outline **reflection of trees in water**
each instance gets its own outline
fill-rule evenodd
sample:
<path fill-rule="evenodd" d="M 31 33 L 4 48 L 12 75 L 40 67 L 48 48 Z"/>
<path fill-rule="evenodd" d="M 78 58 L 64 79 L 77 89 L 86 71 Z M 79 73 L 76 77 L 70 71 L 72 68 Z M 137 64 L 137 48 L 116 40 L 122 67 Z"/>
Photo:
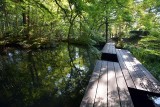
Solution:
<path fill-rule="evenodd" d="M 87 80 L 89 79 L 88 74 L 89 67 L 91 66 L 88 57 L 90 54 L 91 59 L 96 58 L 91 55 L 90 51 L 84 48 L 78 48 L 74 46 L 68 46 L 68 48 L 64 45 L 60 45 L 59 47 L 53 50 L 30 51 L 18 51 L 10 52 L 11 55 L 0 56 L 0 93 L 4 93 L 0 95 L 0 105 L 1 102 L 12 105 L 26 105 L 26 106 L 35 104 L 40 106 L 42 103 L 50 106 L 63 105 L 69 104 L 68 107 L 75 103 L 80 103 L 84 90 L 87 84 Z M 92 59 L 92 64 L 94 61 Z M 76 55 L 78 52 L 78 56 Z"/>

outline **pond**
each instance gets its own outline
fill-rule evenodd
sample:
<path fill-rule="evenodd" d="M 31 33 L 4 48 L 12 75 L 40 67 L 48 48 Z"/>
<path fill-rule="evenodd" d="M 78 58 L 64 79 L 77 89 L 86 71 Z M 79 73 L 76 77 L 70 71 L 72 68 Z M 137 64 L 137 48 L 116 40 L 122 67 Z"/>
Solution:
<path fill-rule="evenodd" d="M 34 50 L 6 50 L 0 56 L 0 107 L 78 107 L 80 104 L 82 99 L 85 92 L 86 87 L 90 78 L 95 62 L 100 56 L 100 52 L 95 48 L 89 48 L 76 46 L 65 44 L 59 44 L 56 48 L 52 49 Z"/>

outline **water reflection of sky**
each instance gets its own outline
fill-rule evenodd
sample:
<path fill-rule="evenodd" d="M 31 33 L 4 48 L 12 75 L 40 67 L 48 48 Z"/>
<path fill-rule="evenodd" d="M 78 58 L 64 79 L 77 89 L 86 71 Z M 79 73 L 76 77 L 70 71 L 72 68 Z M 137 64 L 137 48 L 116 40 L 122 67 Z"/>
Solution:
<path fill-rule="evenodd" d="M 159 105 L 159 107 L 160 107 L 160 97 L 151 97 L 152 101 L 154 101 L 154 102 L 156 105 Z M 158 107 L 158 106 L 157 107 Z"/>
<path fill-rule="evenodd" d="M 51 72 L 52 71 L 52 67 L 50 66 L 47 67 L 48 72 Z"/>

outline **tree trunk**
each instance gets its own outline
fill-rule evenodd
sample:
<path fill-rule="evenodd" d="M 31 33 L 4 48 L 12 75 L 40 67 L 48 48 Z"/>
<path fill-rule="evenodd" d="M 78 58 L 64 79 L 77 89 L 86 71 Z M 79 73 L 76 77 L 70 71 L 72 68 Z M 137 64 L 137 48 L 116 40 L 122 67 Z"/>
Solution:
<path fill-rule="evenodd" d="M 29 5 L 28 7 L 28 11 L 26 11 L 26 7 L 23 8 L 24 12 L 22 13 L 23 21 L 24 31 L 24 35 L 28 41 L 30 39 L 29 32 L 29 26 L 30 22 L 29 17 Z"/>
<path fill-rule="evenodd" d="M 82 28 L 81 19 L 81 15 L 80 17 L 80 38 L 82 35 Z"/>
<path fill-rule="evenodd" d="M 2 14 L 4 21 L 2 22 L 3 26 L 2 24 L 2 30 L 3 36 L 6 36 L 6 32 L 7 24 L 7 16 L 6 5 L 6 1 L 4 1 L 6 0 L 2 1 Z"/>
<path fill-rule="evenodd" d="M 29 32 L 28 31 L 28 18 L 26 13 L 22 13 L 23 21 L 24 32 L 24 36 L 28 39 Z"/>
<path fill-rule="evenodd" d="M 108 35 L 109 27 L 108 29 L 109 23 L 108 22 L 108 18 L 106 16 L 106 44 L 108 41 Z"/>

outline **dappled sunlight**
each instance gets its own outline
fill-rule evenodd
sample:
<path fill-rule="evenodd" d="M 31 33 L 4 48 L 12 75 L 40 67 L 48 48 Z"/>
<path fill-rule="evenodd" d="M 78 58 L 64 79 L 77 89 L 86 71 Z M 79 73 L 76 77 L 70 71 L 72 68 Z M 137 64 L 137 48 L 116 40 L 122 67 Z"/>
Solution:
<path fill-rule="evenodd" d="M 139 89 L 140 89 L 153 92 L 158 93 L 159 93 L 159 89 L 160 89 L 156 83 L 156 82 L 153 76 L 148 72 L 146 70 L 136 58 L 132 57 L 130 52 L 128 51 L 122 51 L 127 54 L 124 54 L 129 56 L 129 57 L 125 59 L 125 63 L 127 66 L 127 68 L 130 72 L 131 76 L 135 77 L 133 79 L 137 85 L 136 87 Z M 127 62 L 129 63 L 126 63 Z"/>
<path fill-rule="evenodd" d="M 94 73 L 98 71 L 96 71 L 94 72 L 93 72 L 92 76 L 89 82 L 88 86 L 86 90 L 86 93 L 81 103 L 81 106 L 79 107 L 86 107 L 87 105 L 85 104 L 91 104 L 91 106 L 94 102 L 94 99 L 96 95 L 96 92 L 99 78 L 99 74 L 100 70 L 98 73 Z"/>
<path fill-rule="evenodd" d="M 121 107 L 119 106 L 133 107 L 133 104 L 129 105 L 130 98 L 128 92 L 128 87 L 149 91 L 157 93 L 160 92 L 160 83 L 151 75 L 153 74 L 156 78 L 160 78 L 159 74 L 160 70 L 159 62 L 160 58 L 159 46 L 160 44 L 160 1 L 158 0 L 0 0 L 0 84 L 0 105 L 8 107 L 12 106 L 37 107 L 78 107 L 83 96 L 82 107 Z M 124 48 L 132 49 L 140 59 L 143 65 Z M 96 59 L 97 61 L 95 66 Z M 86 90 L 87 83 L 88 85 Z"/>
<path fill-rule="evenodd" d="M 115 62 L 105 61 L 101 61 L 100 71 L 98 71 L 98 74 L 93 72 L 93 77 L 95 76 L 99 76 L 95 78 L 94 79 L 92 85 L 90 86 L 91 88 L 90 92 L 89 96 L 85 98 L 87 98 L 86 103 L 83 104 L 86 105 L 88 104 L 87 100 L 92 101 L 88 103 L 92 106 L 99 107 L 114 106 L 119 107 L 122 105 L 128 105 L 125 107 L 133 107 L 134 105 L 132 101 L 128 87 L 132 87 L 132 88 L 150 92 L 159 93 L 160 92 L 158 84 L 156 84 L 156 81 L 154 81 L 153 77 L 148 76 L 151 75 L 145 71 L 147 70 L 141 65 L 140 66 L 140 62 L 136 61 L 136 58 L 132 57 L 128 51 L 120 49 L 117 49 L 116 51 L 118 55 L 117 54 L 119 62 L 120 63 Z M 94 93 L 93 95 L 90 93 Z M 87 106 L 82 106 L 85 107 Z"/>
<path fill-rule="evenodd" d="M 109 71 L 108 74 L 108 80 L 113 80 L 111 79 L 115 78 L 115 74 L 114 71 Z"/>
<path fill-rule="evenodd" d="M 121 56 L 125 59 L 127 59 L 129 57 L 126 55 Z"/>

